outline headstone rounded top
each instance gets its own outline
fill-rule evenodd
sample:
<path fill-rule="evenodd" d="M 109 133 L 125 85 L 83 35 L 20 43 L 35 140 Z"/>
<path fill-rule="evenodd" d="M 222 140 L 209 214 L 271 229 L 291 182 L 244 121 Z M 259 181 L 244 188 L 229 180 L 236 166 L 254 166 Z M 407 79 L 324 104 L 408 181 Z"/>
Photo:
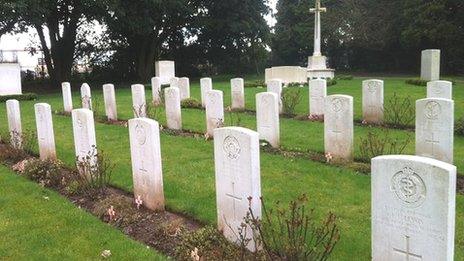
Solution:
<path fill-rule="evenodd" d="M 145 86 L 142 84 L 134 84 L 132 85 L 131 86 L 132 89 L 144 88 Z"/>
<path fill-rule="evenodd" d="M 106 87 L 114 87 L 114 84 L 108 83 L 107 83 L 103 85 L 104 89 Z"/>
<path fill-rule="evenodd" d="M 70 82 L 62 82 L 62 87 L 70 87 L 71 86 Z"/>
<path fill-rule="evenodd" d="M 85 83 L 84 82 L 81 86 L 81 89 L 86 88 L 90 88 L 89 84 Z"/>
<path fill-rule="evenodd" d="M 255 137 L 259 138 L 259 133 L 255 131 L 246 128 L 240 127 L 225 127 L 221 128 L 218 128 L 214 129 L 214 132 L 215 136 L 220 133 L 233 134 L 233 133 L 250 136 L 251 137 Z"/>
<path fill-rule="evenodd" d="M 37 108 L 38 107 L 44 107 L 51 108 L 51 106 L 47 103 L 37 103 L 33 106 Z"/>
<path fill-rule="evenodd" d="M 380 156 L 376 157 L 371 160 L 372 162 L 379 161 L 387 161 L 385 160 L 397 161 L 412 162 L 411 161 L 423 164 L 428 165 L 433 168 L 439 168 L 448 171 L 455 171 L 457 167 L 453 165 L 448 163 L 431 158 L 418 156 L 410 155 L 383 155 L 385 156 Z"/>

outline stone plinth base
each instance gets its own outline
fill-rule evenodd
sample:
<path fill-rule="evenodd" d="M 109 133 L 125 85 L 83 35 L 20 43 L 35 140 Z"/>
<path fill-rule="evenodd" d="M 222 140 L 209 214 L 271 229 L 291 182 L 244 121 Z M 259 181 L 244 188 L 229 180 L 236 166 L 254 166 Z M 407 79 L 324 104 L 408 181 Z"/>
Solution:
<path fill-rule="evenodd" d="M 286 85 L 290 83 L 306 83 L 307 79 L 307 72 L 306 68 L 301 67 L 297 66 L 282 66 L 280 67 L 275 67 L 269 68 L 265 70 L 265 79 L 266 85 L 270 81 L 274 79 L 278 79 L 283 81 L 282 82 Z"/>
<path fill-rule="evenodd" d="M 322 69 L 318 70 L 308 69 L 307 74 L 308 79 L 333 79 L 335 76 L 335 70 L 333 69 Z"/>
<path fill-rule="evenodd" d="M 311 56 L 309 57 L 308 58 L 308 62 L 307 77 L 310 79 L 331 79 L 335 77 L 335 70 L 327 68 L 327 60 L 325 56 Z"/>

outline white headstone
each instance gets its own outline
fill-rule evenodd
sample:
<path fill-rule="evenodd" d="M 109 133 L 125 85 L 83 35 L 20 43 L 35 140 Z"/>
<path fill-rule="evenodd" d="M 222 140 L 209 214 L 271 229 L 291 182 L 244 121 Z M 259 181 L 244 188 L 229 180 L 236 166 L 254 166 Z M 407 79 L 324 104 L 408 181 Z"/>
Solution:
<path fill-rule="evenodd" d="M 353 97 L 345 95 L 331 95 L 326 97 L 324 115 L 324 135 L 325 153 L 331 155 L 333 159 L 347 161 L 353 160 L 353 138 L 354 134 L 353 117 Z"/>
<path fill-rule="evenodd" d="M 432 81 L 427 83 L 427 98 L 440 98 L 453 100 L 452 93 L 452 82 L 446 81 Z"/>
<path fill-rule="evenodd" d="M 248 129 L 237 127 L 229 127 L 214 130 L 214 147 L 215 169 L 217 213 L 218 230 L 222 232 L 226 238 L 233 242 L 237 242 L 238 229 L 243 222 L 250 207 L 256 217 L 261 217 L 261 208 L 260 159 L 259 134 Z M 251 242 L 247 247 L 252 251 L 256 250 L 256 246 Z M 251 231 L 247 230 L 247 236 L 251 238 Z"/>
<path fill-rule="evenodd" d="M 175 77 L 175 62 L 173 61 L 159 61 L 155 62 L 155 75 L 161 79 L 162 84 L 169 84 L 172 77 Z"/>
<path fill-rule="evenodd" d="M 174 87 L 164 88 L 165 94 L 165 104 L 166 116 L 167 126 L 169 129 L 180 130 L 182 129 L 181 106 L 180 96 L 179 89 Z"/>
<path fill-rule="evenodd" d="M 15 63 L 0 63 L 0 95 L 15 95 L 22 94 L 21 75 L 21 69 L 19 64 Z"/>
<path fill-rule="evenodd" d="M 384 82 L 381 80 L 367 80 L 362 82 L 362 100 L 363 116 L 363 120 L 368 123 L 373 123 L 378 124 L 383 123 L 384 115 Z"/>
<path fill-rule="evenodd" d="M 223 127 L 224 123 L 224 119 L 223 96 L 223 91 L 213 90 L 207 93 L 206 108 L 206 117 L 207 133 L 211 138 L 213 135 L 214 129 L 218 128 Z"/>
<path fill-rule="evenodd" d="M 377 157 L 372 160 L 371 188 L 372 196 L 372 260 L 408 260 L 412 261 L 427 260 L 433 261 L 438 260 L 446 260 L 450 261 L 454 259 L 455 211 L 456 185 L 456 167 L 449 164 L 432 159 L 413 156 L 392 156 Z"/>
<path fill-rule="evenodd" d="M 40 156 L 40 160 L 56 160 L 56 153 L 54 133 L 52 116 L 51 109 L 51 105 L 44 103 L 39 103 L 34 106 L 35 110 L 35 114 L 37 131 L 38 144 Z"/>
<path fill-rule="evenodd" d="M 162 104 L 161 93 L 162 86 L 162 82 L 160 77 L 154 77 L 151 79 L 152 91 L 152 100 L 154 105 L 157 106 L 161 105 Z"/>
<path fill-rule="evenodd" d="M 266 140 L 273 148 L 278 148 L 280 144 L 280 135 L 279 112 L 279 107 L 277 95 L 275 93 L 267 92 L 263 92 L 256 95 L 256 105 L 257 127 L 258 132 L 261 140 Z"/>
<path fill-rule="evenodd" d="M 200 80 L 201 92 L 201 98 L 202 106 L 205 107 L 206 99 L 206 93 L 212 90 L 212 79 L 210 78 L 203 78 Z"/>
<path fill-rule="evenodd" d="M 454 134 L 454 101 L 446 99 L 432 98 L 418 100 L 416 103 L 416 155 L 434 158 L 449 163 L 453 164 Z"/>
<path fill-rule="evenodd" d="M 104 84 L 103 87 L 103 92 L 105 107 L 105 111 L 108 121 L 117 121 L 118 117 L 117 116 L 117 112 L 116 99 L 114 85 L 112 84 Z"/>
<path fill-rule="evenodd" d="M 170 80 L 170 87 L 180 88 L 179 87 L 179 78 L 176 77 L 172 77 Z"/>
<path fill-rule="evenodd" d="M 14 148 L 18 149 L 22 149 L 22 128 L 19 101 L 15 100 L 7 100 L 6 103 L 7 115 L 10 137 L 11 144 Z"/>
<path fill-rule="evenodd" d="M 185 77 L 181 77 L 183 78 L 180 78 L 178 83 L 180 91 L 181 99 L 182 100 L 184 100 L 190 98 L 190 83 L 189 78 Z"/>
<path fill-rule="evenodd" d="M 63 81 L 62 86 L 63 104 L 64 112 L 69 113 L 73 110 L 73 103 L 72 99 L 71 86 L 69 82 L 64 82 Z"/>
<path fill-rule="evenodd" d="M 73 134 L 74 138 L 75 153 L 77 162 L 81 162 L 88 157 L 90 157 L 89 161 L 88 161 L 91 165 L 91 167 L 95 167 L 97 163 L 96 154 L 97 152 L 94 119 L 93 112 L 87 109 L 76 109 L 72 111 Z M 89 173 L 85 170 L 80 169 L 81 174 L 87 174 Z"/>
<path fill-rule="evenodd" d="M 281 114 L 283 110 L 282 97 L 282 90 L 283 84 L 282 80 L 278 79 L 271 79 L 267 84 L 267 90 L 268 92 L 272 92 L 276 94 L 278 98 L 279 104 L 279 111 Z"/>
<path fill-rule="evenodd" d="M 325 99 L 327 95 L 327 81 L 323 79 L 316 79 L 314 80 L 310 80 L 309 83 L 309 92 L 310 96 L 309 100 L 310 114 L 312 116 L 323 116 L 324 114 L 324 105 Z"/>
<path fill-rule="evenodd" d="M 152 210 L 164 210 L 165 200 L 164 201 L 163 182 L 159 126 L 158 122 L 147 118 L 138 118 L 129 120 L 129 127 L 131 154 L 134 191 L 134 197 L 136 198 L 140 197 L 142 199 L 143 205 Z"/>
<path fill-rule="evenodd" d="M 141 84 L 135 84 L 131 86 L 132 96 L 132 98 L 134 117 L 138 118 L 141 117 L 146 117 L 147 106 L 146 101 L 145 90 L 145 86 Z"/>
<path fill-rule="evenodd" d="M 82 108 L 92 110 L 92 104 L 91 91 L 90 87 L 87 83 L 83 83 L 81 87 L 81 92 Z"/>
<path fill-rule="evenodd" d="M 231 108 L 241 110 L 245 109 L 245 97 L 244 84 L 244 80 L 241 78 L 235 78 L 231 80 L 231 91 L 232 99 Z"/>
<path fill-rule="evenodd" d="M 422 51 L 421 66 L 421 79 L 427 81 L 431 81 L 440 80 L 440 59 L 441 51 L 436 49 L 429 49 L 431 50 L 426 50 Z"/>

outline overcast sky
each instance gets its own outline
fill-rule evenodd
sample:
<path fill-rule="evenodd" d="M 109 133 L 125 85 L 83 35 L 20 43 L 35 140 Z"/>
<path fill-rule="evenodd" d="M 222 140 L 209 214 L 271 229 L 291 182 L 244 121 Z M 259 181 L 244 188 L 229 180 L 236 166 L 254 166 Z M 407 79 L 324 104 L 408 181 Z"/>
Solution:
<path fill-rule="evenodd" d="M 31 41 L 38 37 L 37 36 L 35 30 L 31 30 L 30 32 L 21 34 L 13 35 L 8 34 L 4 35 L 0 38 L 0 50 L 23 50 L 30 45 Z M 18 58 L 20 62 L 22 67 L 31 67 L 37 64 L 37 57 L 31 57 L 27 54 L 23 53 L 22 54 L 18 54 Z M 269 15 L 265 17 L 267 21 L 270 26 L 275 26 L 275 19 L 271 16 L 273 15 Z M 269 4 L 271 8 L 273 13 L 275 13 L 276 4 L 278 0 L 269 0 Z M 4 55 L 6 56 L 9 54 L 5 53 Z"/>

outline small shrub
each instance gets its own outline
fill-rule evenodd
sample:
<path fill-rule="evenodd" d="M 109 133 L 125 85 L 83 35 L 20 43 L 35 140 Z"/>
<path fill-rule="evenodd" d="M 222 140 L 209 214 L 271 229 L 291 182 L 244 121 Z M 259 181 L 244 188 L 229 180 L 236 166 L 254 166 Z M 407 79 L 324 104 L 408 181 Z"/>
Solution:
<path fill-rule="evenodd" d="M 335 78 L 338 78 L 336 79 L 343 80 L 353 80 L 354 77 L 351 75 L 341 75 Z"/>
<path fill-rule="evenodd" d="M 327 79 L 327 86 L 333 86 L 337 84 L 337 80 L 335 79 Z"/>
<path fill-rule="evenodd" d="M 6 102 L 6 101 L 11 99 L 15 99 L 19 101 L 34 100 L 35 100 L 38 98 L 37 94 L 33 93 L 25 93 L 21 95 L 6 95 L 0 96 L 0 102 Z"/>
<path fill-rule="evenodd" d="M 232 110 L 230 106 L 228 106 L 226 111 L 228 120 L 228 126 L 235 126 L 240 127 L 242 122 L 242 116 L 240 112 L 241 111 L 238 111 Z"/>
<path fill-rule="evenodd" d="M 464 135 L 464 116 L 460 118 L 456 121 L 455 126 L 455 133 L 458 135 Z"/>
<path fill-rule="evenodd" d="M 96 118 L 101 118 L 105 117 L 106 114 L 104 106 L 104 101 L 101 99 L 103 98 L 96 96 L 98 97 L 92 97 L 90 101 L 92 105 L 92 110 Z"/>
<path fill-rule="evenodd" d="M 1 160 L 4 161 L 16 162 L 29 156 L 30 155 L 35 153 L 37 145 L 37 140 L 35 131 L 31 131 L 25 130 L 21 135 L 17 133 L 13 132 L 13 133 L 6 132 L 0 133 L 1 137 L 0 138 L 2 142 L 11 146 L 6 150 L 1 153 Z M 12 135 L 15 139 L 11 139 Z"/>
<path fill-rule="evenodd" d="M 405 82 L 406 84 L 420 86 L 427 86 L 427 81 L 419 79 L 407 79 Z"/>
<path fill-rule="evenodd" d="M 286 88 L 287 87 L 304 87 L 306 86 L 307 88 L 308 84 L 307 83 L 305 84 L 300 83 L 296 82 L 291 83 L 287 84 Z"/>
<path fill-rule="evenodd" d="M 132 108 L 135 118 L 141 118 L 149 115 L 147 113 L 147 108 L 146 103 L 144 104 L 137 106 L 139 107 L 133 106 Z"/>
<path fill-rule="evenodd" d="M 257 80 L 253 82 L 245 82 L 244 85 L 245 88 L 250 88 L 265 87 L 266 85 L 265 81 L 261 80 Z"/>
<path fill-rule="evenodd" d="M 37 150 L 38 145 L 37 142 L 37 133 L 34 131 L 27 130 L 22 132 L 22 149 L 27 153 L 31 155 L 35 155 Z"/>
<path fill-rule="evenodd" d="M 157 106 L 153 103 L 148 103 L 146 107 L 146 114 L 148 118 L 157 120 L 158 122 L 163 111 L 163 107 L 161 106 Z M 164 105 L 164 102 L 163 103 Z"/>
<path fill-rule="evenodd" d="M 184 108 L 190 108 L 201 109 L 202 107 L 202 106 L 201 102 L 194 98 L 189 98 L 181 101 L 181 107 Z"/>
<path fill-rule="evenodd" d="M 367 135 L 361 138 L 359 146 L 360 154 L 360 159 L 361 161 L 369 163 L 372 158 L 383 155 L 396 155 L 401 154 L 411 141 L 411 135 L 408 134 L 406 140 L 396 138 L 391 135 L 389 129 L 385 129 L 379 132 L 369 131 Z"/>
<path fill-rule="evenodd" d="M 289 116 L 294 116 L 296 107 L 301 101 L 302 99 L 302 88 L 288 87 L 282 90 L 282 98 L 283 113 Z"/>
<path fill-rule="evenodd" d="M 415 107 L 409 96 L 403 99 L 395 93 L 389 100 L 388 100 L 384 110 L 385 114 L 385 120 L 387 124 L 396 128 L 401 128 L 410 127 L 413 123 L 415 119 Z"/>
<path fill-rule="evenodd" d="M 23 174 L 30 179 L 35 181 L 44 186 L 51 187 L 56 187 L 60 185 L 62 181 L 62 176 L 61 172 L 62 164 L 57 161 L 49 160 L 43 161 L 39 159 L 35 159 L 28 161 L 24 168 Z"/>
<path fill-rule="evenodd" d="M 78 174 L 76 180 L 79 184 L 79 190 L 82 192 L 103 192 L 108 186 L 110 182 L 112 172 L 114 168 L 114 164 L 112 164 L 109 158 L 102 152 L 97 152 L 97 148 L 93 147 L 84 158 L 76 158 L 76 163 L 78 170 Z"/>

